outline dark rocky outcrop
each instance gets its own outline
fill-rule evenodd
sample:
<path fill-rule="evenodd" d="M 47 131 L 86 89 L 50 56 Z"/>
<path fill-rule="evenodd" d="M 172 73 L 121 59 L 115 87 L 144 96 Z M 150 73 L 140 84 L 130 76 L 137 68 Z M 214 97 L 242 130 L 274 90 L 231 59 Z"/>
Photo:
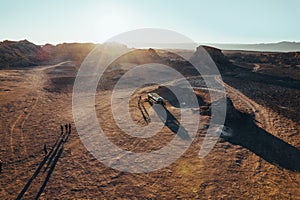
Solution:
<path fill-rule="evenodd" d="M 26 40 L 18 41 L 19 42 L 13 41 L 7 41 L 7 40 L 0 43 L 0 69 L 13 68 L 20 68 L 38 65 L 38 64 L 43 63 L 49 61 L 50 57 L 46 51 L 40 46 L 34 44 Z"/>
<path fill-rule="evenodd" d="M 212 47 L 208 46 L 203 46 L 203 47 L 208 53 L 214 61 L 216 63 L 220 65 L 226 65 L 230 64 L 230 62 L 227 58 L 222 52 L 222 50 Z"/>
<path fill-rule="evenodd" d="M 231 71 L 235 68 L 233 68 L 231 62 L 224 55 L 220 49 L 215 48 L 207 46 L 199 46 L 196 50 L 192 57 L 190 58 L 190 62 L 196 65 L 201 67 L 209 73 L 214 73 L 213 68 L 212 68 L 214 64 L 217 66 L 218 70 L 222 73 Z"/>
<path fill-rule="evenodd" d="M 82 62 L 87 55 L 96 45 L 91 43 L 65 43 L 56 45 L 56 46 L 49 44 L 43 45 L 45 46 L 36 45 L 26 40 L 16 41 L 7 41 L 0 42 L 0 69 L 4 69 L 21 68 L 47 64 L 52 64 L 67 60 L 71 60 L 77 62 Z"/>

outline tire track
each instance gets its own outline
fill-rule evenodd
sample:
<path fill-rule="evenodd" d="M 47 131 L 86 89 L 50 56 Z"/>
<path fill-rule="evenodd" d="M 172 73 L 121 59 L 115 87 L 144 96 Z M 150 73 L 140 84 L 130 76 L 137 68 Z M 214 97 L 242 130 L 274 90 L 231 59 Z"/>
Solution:
<path fill-rule="evenodd" d="M 9 165 L 9 169 L 12 176 L 15 180 L 19 180 L 27 178 L 29 171 L 24 173 L 23 169 L 32 168 L 32 159 L 31 159 L 33 155 L 29 155 L 28 148 L 28 135 L 24 132 L 24 128 L 32 115 L 35 114 L 35 109 L 38 107 L 39 103 L 43 97 L 44 92 L 42 90 L 48 78 L 44 71 L 59 66 L 66 63 L 65 62 L 55 65 L 37 68 L 34 68 L 26 73 L 26 80 L 23 91 L 20 96 L 16 96 L 15 100 L 19 100 L 16 102 L 17 107 L 21 108 L 12 117 L 16 116 L 18 114 L 16 118 L 12 121 L 10 126 L 8 126 L 7 135 L 8 151 L 8 155 L 10 159 L 10 163 L 16 163 Z"/>
<path fill-rule="evenodd" d="M 19 124 L 19 128 L 18 128 L 20 135 L 20 141 L 21 145 L 23 148 L 20 152 L 26 156 L 28 157 L 28 153 L 26 144 L 25 143 L 25 139 L 23 131 L 25 124 L 36 107 L 37 106 L 42 94 L 41 90 L 43 86 L 46 81 L 44 72 L 49 69 L 57 67 L 65 64 L 69 62 L 70 61 L 65 61 L 67 62 L 62 62 L 55 65 L 48 66 L 35 69 L 33 69 L 33 73 L 31 77 L 30 78 L 32 83 L 30 88 L 31 90 L 29 91 L 33 91 L 35 95 L 35 100 L 33 104 L 27 107 L 19 114 L 17 118 L 12 124 L 10 130 L 10 143 L 11 155 L 13 156 L 15 153 L 14 143 L 16 143 L 17 142 L 13 140 L 16 135 L 15 130 L 18 124 Z M 28 107 L 30 107 L 30 109 L 28 112 Z"/>
<path fill-rule="evenodd" d="M 258 126 L 263 126 L 263 128 L 270 132 L 272 132 L 273 125 L 271 121 L 269 120 L 270 118 L 268 114 L 266 109 L 262 106 L 257 103 L 248 97 L 243 94 L 243 93 L 232 87 L 222 81 L 220 76 L 216 76 L 215 79 L 219 83 L 224 85 L 230 96 L 231 94 L 233 98 L 239 99 L 245 103 L 252 111 L 255 116 L 255 120 L 259 122 Z"/>
<path fill-rule="evenodd" d="M 249 107 L 252 111 L 255 117 L 255 121 L 260 122 L 255 124 L 267 130 L 268 131 L 270 131 L 272 124 L 270 124 L 269 117 L 267 114 L 266 110 L 260 105 L 255 102 L 246 96 L 241 92 L 222 81 L 220 76 L 215 76 L 215 80 L 221 84 L 225 86 L 226 90 L 232 98 L 236 98 L 236 100 L 240 100 Z M 259 157 L 252 155 L 252 159 L 255 160 L 253 159 L 258 160 L 255 162 L 261 162 Z M 257 165 L 255 171 L 259 169 L 260 169 L 260 165 L 261 164 Z"/>
<path fill-rule="evenodd" d="M 13 140 L 14 130 L 16 125 L 20 120 L 22 117 L 23 114 L 24 116 L 24 111 L 22 111 L 21 114 L 18 115 L 17 119 L 13 122 L 11 127 L 10 130 L 10 143 L 11 155 L 14 155 L 14 151 Z"/>
<path fill-rule="evenodd" d="M 261 123 L 256 125 L 262 126 L 267 131 L 271 133 L 272 133 L 274 129 L 274 125 L 273 123 L 274 119 L 278 119 L 278 114 L 274 113 L 268 109 L 265 108 L 249 98 L 242 93 L 236 89 L 223 82 L 220 78 L 221 77 L 215 77 L 216 81 L 217 81 L 225 86 L 227 91 L 240 99 L 249 106 L 254 113 L 256 120 L 261 121 L 259 122 Z M 291 183 L 297 187 L 299 186 L 299 184 L 289 171 L 286 170 L 284 173 Z M 260 174 L 256 172 L 261 168 L 261 160 L 258 156 L 258 159 L 257 156 L 253 155 L 253 159 L 257 158 L 259 163 L 254 171 L 254 175 L 258 175 Z M 267 114 L 271 112 L 271 115 Z M 275 114 L 277 117 L 274 117 Z"/>
<path fill-rule="evenodd" d="M 24 135 L 23 130 L 25 123 L 34 109 L 36 107 L 40 97 L 40 88 L 41 88 L 44 81 L 43 76 L 41 73 L 43 71 L 37 71 L 36 69 L 31 77 L 32 84 L 31 91 L 34 91 L 36 95 L 35 100 L 32 105 L 28 106 L 25 105 L 25 110 L 24 108 L 13 123 L 10 129 L 10 141 L 11 155 L 15 155 L 15 152 L 14 143 L 19 142 L 20 144 L 20 148 L 23 148 L 18 152 L 24 157 L 29 157 Z M 16 136 L 21 139 L 17 140 L 17 138 L 14 139 Z M 30 109 L 28 112 L 28 107 L 30 107 Z M 15 135 L 18 134 L 19 132 L 19 135 Z"/>

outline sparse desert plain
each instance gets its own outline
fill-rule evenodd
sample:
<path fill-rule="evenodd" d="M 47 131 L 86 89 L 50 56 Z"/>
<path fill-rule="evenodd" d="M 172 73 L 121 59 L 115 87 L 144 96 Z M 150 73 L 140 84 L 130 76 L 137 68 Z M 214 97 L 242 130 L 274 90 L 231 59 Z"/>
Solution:
<path fill-rule="evenodd" d="M 93 48 L 93 44 L 64 44 L 65 46 L 49 46 L 39 47 L 33 52 L 39 52 L 39 60 L 28 59 L 11 65 L 7 64 L 0 71 L 0 105 L 1 112 L 0 131 L 0 157 L 2 164 L 2 170 L 0 174 L 0 199 L 32 199 L 36 198 L 45 199 L 299 199 L 300 195 L 300 106 L 300 70 L 299 53 L 264 53 L 236 51 L 223 51 L 209 47 L 204 47 L 216 63 L 222 76 L 213 77 L 215 81 L 224 82 L 227 99 L 227 114 L 225 125 L 231 128 L 235 134 L 228 137 L 220 137 L 212 151 L 204 158 L 199 158 L 199 153 L 210 119 L 210 98 L 206 90 L 195 84 L 202 79 L 190 68 L 190 64 L 165 51 L 152 49 L 137 50 L 133 53 L 120 59 L 112 65 L 97 89 L 95 107 L 99 123 L 111 140 L 121 148 L 135 152 L 150 151 L 160 149 L 172 139 L 175 133 L 170 124 L 166 123 L 159 133 L 149 138 L 140 138 L 130 137 L 122 132 L 115 123 L 111 110 L 111 94 L 117 77 L 123 75 L 126 70 L 126 63 L 133 62 L 138 65 L 154 61 L 168 65 L 184 74 L 192 84 L 200 106 L 192 109 L 195 117 L 200 119 L 199 128 L 192 144 L 182 156 L 169 166 L 152 172 L 135 174 L 127 172 L 121 172 L 106 166 L 93 157 L 83 144 L 77 132 L 72 113 L 72 89 L 80 64 L 89 51 Z M 148 92 L 156 92 L 167 100 L 166 107 L 172 116 L 180 122 L 180 113 L 176 100 L 168 90 L 157 85 L 145 85 L 133 94 L 129 103 L 132 118 L 139 126 L 147 126 L 147 117 L 155 112 L 150 103 L 146 101 Z M 70 124 L 71 131 L 62 133 L 60 125 Z M 20 47 L 33 45 L 27 41 L 22 41 Z M 176 80 L 168 85 L 176 86 Z M 197 50 L 186 53 L 197 54 Z M 140 95 L 143 99 L 138 104 Z M 143 105 L 144 112 L 140 112 Z"/>

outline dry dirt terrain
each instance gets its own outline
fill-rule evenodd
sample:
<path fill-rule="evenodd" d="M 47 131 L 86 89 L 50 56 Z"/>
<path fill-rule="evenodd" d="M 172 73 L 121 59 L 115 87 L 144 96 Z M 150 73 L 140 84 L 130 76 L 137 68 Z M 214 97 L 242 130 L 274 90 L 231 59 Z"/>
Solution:
<path fill-rule="evenodd" d="M 195 117 L 199 117 L 201 122 L 196 137 L 188 150 L 175 162 L 167 167 L 153 172 L 137 174 L 117 171 L 106 166 L 93 157 L 81 142 L 75 127 L 72 114 L 72 87 L 76 74 L 76 68 L 74 62 L 66 61 L 57 64 L 17 70 L 0 70 L 0 105 L 1 112 L 0 131 L 0 158 L 2 162 L 2 171 L 0 175 L 0 199 L 105 199 L 295 199 L 300 199 L 300 123 L 299 109 L 300 89 L 262 83 L 233 76 L 214 77 L 217 82 L 225 82 L 225 88 L 230 102 L 226 125 L 234 129 L 234 136 L 227 138 L 220 138 L 211 152 L 203 159 L 199 158 L 199 151 L 207 130 L 207 125 L 210 119 L 209 112 L 209 99 L 204 89 L 194 88 L 195 93 L 203 100 L 203 105 L 196 109 Z M 95 107 L 99 123 L 112 141 L 121 148 L 135 152 L 150 151 L 161 148 L 174 137 L 174 130 L 167 125 L 156 135 L 148 139 L 129 137 L 120 130 L 115 123 L 111 113 L 111 89 L 97 89 Z M 143 97 L 141 103 L 149 114 L 154 112 L 149 103 L 145 101 L 147 92 L 155 90 L 168 100 L 169 96 L 156 86 L 145 86 L 134 94 L 130 102 L 131 117 L 141 126 L 147 126 L 147 114 L 140 111 L 139 96 Z M 171 100 L 166 107 L 174 117 L 180 121 L 180 115 Z M 70 132 L 61 131 L 60 125 L 64 125 L 70 123 L 72 127 Z M 47 151 L 46 156 L 44 150 L 45 144 Z"/>

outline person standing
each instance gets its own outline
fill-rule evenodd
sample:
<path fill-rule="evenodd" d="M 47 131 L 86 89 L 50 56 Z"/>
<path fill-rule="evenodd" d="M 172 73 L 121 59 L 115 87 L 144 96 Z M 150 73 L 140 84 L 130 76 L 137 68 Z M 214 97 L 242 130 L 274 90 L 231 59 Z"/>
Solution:
<path fill-rule="evenodd" d="M 0 173 L 2 173 L 2 160 L 0 160 Z"/>
<path fill-rule="evenodd" d="M 71 133 L 71 124 L 69 122 L 68 127 L 69 129 L 69 133 Z"/>
<path fill-rule="evenodd" d="M 68 133 L 68 124 L 65 124 L 66 133 Z"/>
<path fill-rule="evenodd" d="M 45 142 L 44 147 L 44 152 L 45 156 L 46 156 L 48 152 L 47 151 L 47 147 Z"/>

